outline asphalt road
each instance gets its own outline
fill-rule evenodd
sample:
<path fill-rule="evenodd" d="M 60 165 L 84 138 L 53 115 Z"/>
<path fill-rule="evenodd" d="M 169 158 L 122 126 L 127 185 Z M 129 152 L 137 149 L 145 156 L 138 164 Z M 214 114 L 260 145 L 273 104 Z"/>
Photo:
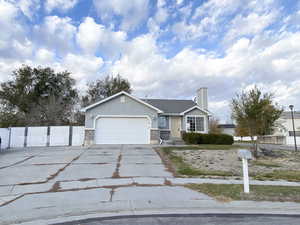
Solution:
<path fill-rule="evenodd" d="M 231 214 L 223 215 L 193 215 L 175 215 L 143 216 L 135 216 L 119 217 L 92 219 L 56 224 L 54 225 L 282 225 L 286 224 L 291 225 L 300 225 L 300 216 L 276 215 L 235 215 Z"/>

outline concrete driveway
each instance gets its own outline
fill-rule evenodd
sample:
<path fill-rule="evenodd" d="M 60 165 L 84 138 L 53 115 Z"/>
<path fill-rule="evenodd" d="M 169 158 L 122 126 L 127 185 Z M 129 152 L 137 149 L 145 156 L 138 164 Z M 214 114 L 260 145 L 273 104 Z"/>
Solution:
<path fill-rule="evenodd" d="M 287 203 L 278 203 L 274 204 L 249 202 L 245 203 L 238 202 L 225 204 L 217 202 L 208 196 L 172 183 L 177 178 L 173 178 L 171 173 L 167 171 L 158 155 L 151 146 L 117 145 L 105 145 L 88 148 L 73 147 L 28 148 L 24 149 L 7 151 L 0 154 L 0 224 L 14 224 L 18 223 L 35 224 L 46 224 L 66 221 L 70 219 L 95 216 L 120 213 L 128 215 L 153 212 L 173 213 L 184 209 L 189 211 L 196 210 L 206 212 L 212 210 L 216 212 L 232 212 L 241 210 L 241 204 L 245 206 L 247 212 L 260 212 L 263 208 L 265 213 L 274 212 L 274 208 L 282 213 L 299 212 L 299 204 Z"/>
<path fill-rule="evenodd" d="M 75 181 L 95 181 L 100 179 L 119 178 L 150 177 L 161 178 L 172 176 L 165 168 L 156 152 L 150 146 L 131 146 L 114 145 L 110 146 L 99 146 L 90 148 L 70 147 L 30 148 L 19 150 L 12 150 L 0 155 L 0 185 L 10 186 L 13 189 L 21 185 L 24 187 L 29 185 L 42 184 L 57 185 Z"/>

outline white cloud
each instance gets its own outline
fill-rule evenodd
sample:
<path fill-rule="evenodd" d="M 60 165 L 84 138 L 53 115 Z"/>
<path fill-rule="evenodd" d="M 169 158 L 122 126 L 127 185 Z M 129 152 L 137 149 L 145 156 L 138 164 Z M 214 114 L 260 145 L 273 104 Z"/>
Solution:
<path fill-rule="evenodd" d="M 157 11 L 154 17 L 157 23 L 162 23 L 166 21 L 168 17 L 168 13 L 167 8 L 165 4 L 165 2 L 159 1 L 157 3 Z"/>
<path fill-rule="evenodd" d="M 61 66 L 71 72 L 73 77 L 74 78 L 78 80 L 99 74 L 100 70 L 103 65 L 103 61 L 101 57 L 92 56 L 84 55 L 67 54 L 63 61 Z"/>
<path fill-rule="evenodd" d="M 207 0 L 194 11 L 190 2 L 178 0 L 174 1 L 157 0 L 157 12 L 149 12 L 150 0 L 139 0 L 125 1 L 121 0 L 101 1 L 94 1 L 100 20 L 89 17 L 79 21 L 66 17 L 51 15 L 58 10 L 65 11 L 75 6 L 78 1 L 48 1 L 44 4 L 51 16 L 42 17 L 42 23 L 31 25 L 39 8 L 38 0 L 0 0 L 0 31 L 0 62 L 0 81 L 6 81 L 11 71 L 23 64 L 50 66 L 57 71 L 70 70 L 82 89 L 86 80 L 101 77 L 103 73 L 119 73 L 130 80 L 137 95 L 153 97 L 194 98 L 195 90 L 201 86 L 209 86 L 210 109 L 221 116 L 226 115 L 227 120 L 229 113 L 228 102 L 236 91 L 243 90 L 256 84 L 268 91 L 276 91 L 276 101 L 282 104 L 296 104 L 300 97 L 300 51 L 299 8 L 284 18 L 282 8 L 277 6 L 278 0 L 261 1 L 257 0 L 242 1 L 230 0 Z M 216 50 L 203 50 L 201 39 L 218 45 Z M 132 31 L 147 21 L 149 33 L 129 32 L 124 31 Z M 182 40 L 192 45 L 176 45 L 177 39 L 168 33 L 172 31 Z M 175 18 L 176 23 L 170 22 L 169 17 Z M 194 49 L 195 43 L 199 45 L 199 49 Z M 28 22 L 24 15 L 33 20 Z M 275 22 L 277 26 L 270 26 Z"/>
<path fill-rule="evenodd" d="M 121 16 L 122 18 L 121 28 L 124 30 L 133 30 L 137 27 L 141 25 L 141 23 L 145 21 L 148 15 L 148 10 L 149 0 L 130 0 L 132 1 L 117 0 L 103 1 L 93 0 L 93 2 L 97 10 L 99 16 L 103 20 L 112 20 L 114 15 Z"/>
<path fill-rule="evenodd" d="M 105 53 L 111 56 L 115 56 L 119 54 L 122 49 L 125 42 L 127 36 L 125 32 L 119 31 L 115 32 L 108 29 L 103 25 L 96 23 L 93 18 L 88 17 L 80 24 L 76 38 L 77 42 L 84 52 L 88 54 L 92 54 L 96 52 L 96 51 L 100 49 L 105 51 Z"/>
<path fill-rule="evenodd" d="M 219 123 L 232 123 L 231 117 L 230 106 L 230 99 L 226 100 L 214 101 L 210 99 L 209 100 L 209 105 L 208 107 L 213 111 L 213 115 L 215 118 L 220 119 Z"/>
<path fill-rule="evenodd" d="M 18 3 L 18 5 L 25 16 L 26 16 L 30 19 L 32 19 L 34 14 L 40 7 L 40 1 L 38 0 L 20 0 Z"/>
<path fill-rule="evenodd" d="M 78 0 L 47 0 L 45 4 L 45 7 L 47 12 L 51 12 L 52 10 L 57 9 L 64 12 L 67 11 L 72 8 L 77 4 Z"/>
<path fill-rule="evenodd" d="M 11 58 L 15 58 L 17 59 L 25 57 L 32 51 L 32 44 L 30 40 L 26 36 L 26 32 L 27 26 L 22 23 L 19 19 L 21 12 L 18 7 L 14 2 L 8 1 L 0 0 L 0 31 L 1 29 L 0 36 L 0 57 Z"/>
<path fill-rule="evenodd" d="M 75 36 L 77 31 L 77 29 L 72 23 L 72 22 L 71 18 L 67 17 L 63 17 L 63 18 L 56 16 L 48 16 L 44 18 L 44 23 L 40 25 L 37 25 L 34 27 L 35 33 L 37 37 L 38 42 L 41 42 L 40 45 L 55 49 L 59 52 L 60 52 L 64 53 L 73 49 L 74 47 Z"/>
<path fill-rule="evenodd" d="M 271 84 L 275 85 L 277 80 L 286 80 L 285 86 L 291 83 L 299 84 L 300 64 L 300 33 L 290 33 L 278 40 L 269 36 L 270 41 L 258 40 L 267 38 L 263 36 L 258 36 L 254 39 L 243 38 L 237 41 L 225 51 L 225 56 L 219 56 L 210 52 L 197 51 L 186 47 L 173 57 L 168 59 L 161 54 L 154 37 L 150 35 L 145 35 L 134 39 L 130 44 L 119 61 L 112 65 L 111 71 L 126 77 L 132 82 L 134 90 L 141 96 L 153 94 L 153 97 L 186 97 L 191 98 L 195 95 L 195 90 L 201 86 L 208 86 L 214 102 L 218 102 L 230 99 L 242 84 L 247 85 L 252 84 L 259 81 L 265 85 Z M 263 48 L 261 45 L 262 41 L 264 44 Z M 282 99 L 287 99 L 283 95 Z M 290 91 L 291 95 L 295 93 Z"/>
<path fill-rule="evenodd" d="M 166 9 L 164 8 L 159 8 L 155 16 L 155 18 L 157 22 L 162 23 L 166 21 L 168 17 L 168 13 Z"/>
<path fill-rule="evenodd" d="M 43 64 L 52 63 L 54 59 L 55 55 L 55 53 L 50 51 L 50 50 L 43 48 L 37 50 L 35 55 L 36 57 L 37 62 L 39 62 Z"/>
<path fill-rule="evenodd" d="M 20 27 L 18 26 L 14 27 L 12 26 L 17 25 L 16 18 L 18 14 L 18 8 L 13 4 L 9 2 L 2 0 L 0 0 L 0 31 L 1 29 L 0 36 L 0 41 L 6 41 L 10 39 L 11 39 L 11 35 L 14 33 L 16 33 L 16 30 L 20 30 Z M 1 47 L 1 43 L 0 45 Z"/>
<path fill-rule="evenodd" d="M 180 9 L 183 19 L 174 24 L 172 30 L 182 40 L 192 40 L 207 37 L 211 39 L 215 36 L 221 36 L 224 32 L 229 33 L 225 36 L 227 41 L 245 35 L 253 35 L 261 32 L 276 20 L 280 10 L 277 6 L 276 1 L 271 0 L 265 1 L 258 1 L 254 0 L 248 1 L 224 0 L 210 0 L 200 5 L 194 12 L 191 19 L 183 15 L 189 15 L 192 9 L 187 6 L 183 7 Z"/>
<path fill-rule="evenodd" d="M 26 58 L 31 57 L 33 49 L 32 42 L 27 39 L 23 42 L 20 42 L 16 40 L 14 40 L 13 39 L 12 44 L 13 50 L 17 53 L 14 55 L 18 55 L 18 57 L 21 57 Z"/>
<path fill-rule="evenodd" d="M 5 22 L 13 20 L 16 17 L 18 9 L 11 3 L 7 1 L 1 0 L 0 3 L 0 22 Z"/>
<path fill-rule="evenodd" d="M 300 80 L 297 80 L 293 82 L 289 82 L 288 80 L 276 80 L 278 81 L 268 82 L 264 82 L 253 83 L 246 85 L 244 84 L 240 89 L 240 91 L 246 90 L 246 91 L 251 89 L 255 86 L 262 90 L 264 92 L 273 93 L 274 95 L 274 101 L 280 105 L 287 109 L 290 104 L 292 104 L 296 106 L 296 110 L 300 110 L 299 102 L 300 94 Z"/>
<path fill-rule="evenodd" d="M 264 14 L 260 15 L 255 13 L 251 13 L 246 16 L 238 15 L 232 20 L 231 25 L 227 34 L 226 35 L 225 40 L 231 40 L 244 35 L 253 35 L 261 33 L 264 29 L 273 23 L 277 17 L 278 13 L 274 11 L 268 14 Z"/>
<path fill-rule="evenodd" d="M 176 2 L 179 6 L 180 5 L 182 4 L 184 0 L 176 0 Z"/>

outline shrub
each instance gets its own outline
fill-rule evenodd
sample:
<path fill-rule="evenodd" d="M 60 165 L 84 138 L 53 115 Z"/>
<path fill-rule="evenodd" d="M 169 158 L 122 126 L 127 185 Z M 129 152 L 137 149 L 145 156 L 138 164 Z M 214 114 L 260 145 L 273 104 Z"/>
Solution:
<path fill-rule="evenodd" d="M 188 133 L 184 132 L 182 135 L 182 137 L 185 143 L 188 144 L 199 144 L 199 142 L 200 138 L 199 133 Z"/>
<path fill-rule="evenodd" d="M 227 145 L 232 145 L 234 142 L 233 136 L 225 134 L 209 134 L 195 133 L 191 132 L 191 133 L 184 132 L 182 135 L 182 137 L 186 144 L 208 144 Z"/>

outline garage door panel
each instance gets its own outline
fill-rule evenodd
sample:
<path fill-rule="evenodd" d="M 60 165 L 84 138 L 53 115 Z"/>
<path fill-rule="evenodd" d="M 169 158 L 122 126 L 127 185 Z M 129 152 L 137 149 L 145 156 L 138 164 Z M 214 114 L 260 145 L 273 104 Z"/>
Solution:
<path fill-rule="evenodd" d="M 148 118 L 140 118 L 114 117 L 112 118 L 101 118 L 97 120 L 96 125 L 96 129 L 95 140 L 96 144 L 149 144 L 150 140 L 150 126 Z"/>

